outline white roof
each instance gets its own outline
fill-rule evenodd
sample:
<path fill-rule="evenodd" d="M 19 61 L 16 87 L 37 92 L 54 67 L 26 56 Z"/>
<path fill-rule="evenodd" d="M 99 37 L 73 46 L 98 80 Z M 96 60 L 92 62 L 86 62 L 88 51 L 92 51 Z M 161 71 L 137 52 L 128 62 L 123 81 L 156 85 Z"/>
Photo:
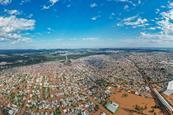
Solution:
<path fill-rule="evenodd" d="M 167 90 L 173 90 L 173 81 L 171 81 L 168 83 Z"/>
<path fill-rule="evenodd" d="M 115 113 L 117 110 L 119 106 L 117 103 L 113 102 L 111 103 L 107 103 L 105 106 L 107 109 L 113 113 Z"/>
<path fill-rule="evenodd" d="M 12 115 L 14 111 L 13 110 L 9 110 L 9 114 Z"/>
<path fill-rule="evenodd" d="M 163 92 L 164 94 L 169 96 L 170 95 L 173 93 L 173 90 L 167 90 Z"/>

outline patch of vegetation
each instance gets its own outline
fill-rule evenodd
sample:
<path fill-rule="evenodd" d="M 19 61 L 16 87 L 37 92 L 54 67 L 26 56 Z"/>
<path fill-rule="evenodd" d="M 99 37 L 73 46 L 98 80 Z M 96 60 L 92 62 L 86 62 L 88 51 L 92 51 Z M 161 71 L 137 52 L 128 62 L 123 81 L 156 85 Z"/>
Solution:
<path fill-rule="evenodd" d="M 127 93 L 123 93 L 122 96 L 123 97 L 128 97 L 128 94 Z"/>

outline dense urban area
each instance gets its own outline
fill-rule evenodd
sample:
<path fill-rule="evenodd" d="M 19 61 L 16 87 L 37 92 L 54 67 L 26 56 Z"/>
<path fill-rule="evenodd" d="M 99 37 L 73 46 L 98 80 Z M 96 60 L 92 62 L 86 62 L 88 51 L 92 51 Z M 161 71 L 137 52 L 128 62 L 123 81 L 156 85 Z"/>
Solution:
<path fill-rule="evenodd" d="M 141 115 L 163 115 L 165 112 L 164 104 L 157 104 L 157 98 L 154 98 L 153 91 L 158 91 L 160 96 L 162 96 L 168 103 L 171 107 L 173 104 L 173 89 L 166 90 L 168 85 L 173 79 L 173 54 L 172 50 L 142 49 L 79 49 L 69 50 L 63 49 L 65 50 L 34 50 L 0 51 L 0 69 L 1 67 L 0 76 L 0 114 L 9 115 L 77 115 L 110 115 L 114 114 L 121 115 L 137 114 Z"/>

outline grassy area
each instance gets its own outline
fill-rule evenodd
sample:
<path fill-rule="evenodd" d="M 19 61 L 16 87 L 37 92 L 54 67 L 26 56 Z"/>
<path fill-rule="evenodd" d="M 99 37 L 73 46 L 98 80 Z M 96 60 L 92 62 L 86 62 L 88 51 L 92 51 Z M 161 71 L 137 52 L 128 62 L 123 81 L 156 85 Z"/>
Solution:
<path fill-rule="evenodd" d="M 0 62 L 6 62 L 10 64 L 4 65 L 0 65 L 1 70 L 13 67 L 28 65 L 36 64 L 45 62 L 50 61 L 59 61 L 64 62 L 66 58 L 66 57 L 67 56 L 58 54 L 54 55 L 56 54 L 51 54 L 47 52 L 48 53 L 39 54 L 41 53 L 25 54 L 27 55 L 23 54 L 24 55 L 20 54 L 9 54 L 8 56 L 2 57 L 0 58 Z M 69 60 L 77 59 L 80 58 L 88 56 L 95 55 L 104 54 L 102 53 L 86 52 L 82 53 L 76 54 L 69 54 L 69 55 L 67 54 Z"/>

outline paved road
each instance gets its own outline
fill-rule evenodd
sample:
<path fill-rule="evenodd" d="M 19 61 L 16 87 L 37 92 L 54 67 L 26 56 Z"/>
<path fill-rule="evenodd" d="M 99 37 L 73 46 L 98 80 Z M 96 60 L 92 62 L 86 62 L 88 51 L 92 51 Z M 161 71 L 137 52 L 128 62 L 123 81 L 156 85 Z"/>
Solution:
<path fill-rule="evenodd" d="M 152 84 L 149 80 L 148 77 L 142 69 L 138 67 L 138 65 L 132 60 L 127 59 L 130 61 L 134 64 L 140 74 L 141 74 L 144 81 L 146 85 L 150 88 L 152 97 L 154 98 L 156 104 L 158 105 L 159 103 L 159 106 L 162 111 L 164 115 L 170 115 L 171 112 L 169 111 L 165 105 L 165 104 L 162 103 L 162 102 L 156 93 L 155 89 Z"/>

